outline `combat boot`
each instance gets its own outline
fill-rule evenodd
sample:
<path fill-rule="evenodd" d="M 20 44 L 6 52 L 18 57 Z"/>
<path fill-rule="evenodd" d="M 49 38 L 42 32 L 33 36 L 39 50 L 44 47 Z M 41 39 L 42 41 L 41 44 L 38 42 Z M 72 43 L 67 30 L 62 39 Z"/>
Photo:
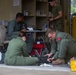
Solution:
<path fill-rule="evenodd" d="M 65 64 L 65 60 L 63 59 L 59 59 L 52 61 L 52 64 L 57 65 L 61 64 Z"/>

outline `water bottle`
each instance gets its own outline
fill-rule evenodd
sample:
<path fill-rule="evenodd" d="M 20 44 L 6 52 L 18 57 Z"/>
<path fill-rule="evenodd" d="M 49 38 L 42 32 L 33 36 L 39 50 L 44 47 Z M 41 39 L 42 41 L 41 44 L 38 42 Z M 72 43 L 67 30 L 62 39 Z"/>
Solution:
<path fill-rule="evenodd" d="M 2 53 L 0 51 L 0 62 L 2 58 Z"/>
<path fill-rule="evenodd" d="M 45 30 L 47 30 L 48 26 L 47 24 L 43 25 L 45 26 Z"/>

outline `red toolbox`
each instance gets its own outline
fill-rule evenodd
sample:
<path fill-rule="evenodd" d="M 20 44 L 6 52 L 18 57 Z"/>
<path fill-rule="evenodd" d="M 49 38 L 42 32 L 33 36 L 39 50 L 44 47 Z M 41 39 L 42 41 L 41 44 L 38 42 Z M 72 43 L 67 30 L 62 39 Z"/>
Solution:
<path fill-rule="evenodd" d="M 40 54 L 43 48 L 44 48 L 44 44 L 34 44 L 33 47 L 32 51 L 29 53 L 32 57 L 33 56 L 35 55 L 35 50 L 37 50 L 39 54 Z"/>

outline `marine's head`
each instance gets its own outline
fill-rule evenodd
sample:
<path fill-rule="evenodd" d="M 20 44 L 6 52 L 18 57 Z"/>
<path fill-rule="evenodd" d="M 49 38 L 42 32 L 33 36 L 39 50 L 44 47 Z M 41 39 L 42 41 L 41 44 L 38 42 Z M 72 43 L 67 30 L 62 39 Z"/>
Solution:
<path fill-rule="evenodd" d="M 51 6 L 55 6 L 56 2 L 55 0 L 48 0 L 48 1 Z"/>
<path fill-rule="evenodd" d="M 22 31 L 21 30 L 18 36 L 22 38 L 23 41 L 26 41 L 26 32 Z"/>
<path fill-rule="evenodd" d="M 24 15 L 21 13 L 17 13 L 16 16 L 16 21 L 18 22 L 22 22 L 24 19 Z"/>
<path fill-rule="evenodd" d="M 53 29 L 48 28 L 46 32 L 46 36 L 51 40 L 54 40 L 56 37 L 56 31 L 57 30 Z"/>

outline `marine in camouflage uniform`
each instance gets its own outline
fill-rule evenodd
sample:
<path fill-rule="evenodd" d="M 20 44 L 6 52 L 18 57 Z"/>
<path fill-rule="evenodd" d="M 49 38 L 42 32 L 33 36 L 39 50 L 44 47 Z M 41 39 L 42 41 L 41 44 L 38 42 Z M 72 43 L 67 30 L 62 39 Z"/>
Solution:
<path fill-rule="evenodd" d="M 22 27 L 23 23 L 23 19 L 24 15 L 21 13 L 17 13 L 16 15 L 16 19 L 9 21 L 8 25 L 7 26 L 7 30 L 6 39 L 9 40 L 10 40 L 18 36 L 20 30 L 25 29 L 26 31 L 27 27 L 27 26 L 24 28 Z M 34 41 L 33 37 L 27 36 L 27 38 L 26 42 L 28 47 L 27 48 L 29 52 L 33 49 L 32 48 Z M 22 19 L 18 21 L 17 19 L 19 19 L 17 18 Z"/>
<path fill-rule="evenodd" d="M 76 40 L 73 39 L 72 36 L 67 33 L 63 32 L 61 32 L 53 30 L 47 30 L 47 34 L 48 38 L 52 40 L 51 46 L 50 57 L 52 53 L 53 57 L 51 58 L 56 61 L 53 61 L 53 64 L 63 63 L 64 61 L 62 60 L 65 60 L 67 62 L 71 59 L 69 58 L 76 57 Z M 60 59 L 61 59 L 61 60 L 60 61 Z"/>
<path fill-rule="evenodd" d="M 22 65 L 20 66 L 25 65 L 23 66 L 30 65 L 36 65 L 38 61 L 38 58 L 36 57 L 29 57 L 29 56 L 26 44 L 22 39 L 21 37 L 17 37 L 17 38 L 12 39 L 9 43 L 7 50 L 5 54 L 4 63 L 8 65 Z M 22 34 L 21 33 L 21 35 L 22 35 Z"/>
<path fill-rule="evenodd" d="M 49 0 L 49 4 L 50 4 L 49 10 L 52 14 L 52 15 L 49 19 L 50 23 L 50 27 L 54 28 L 60 31 L 63 31 L 62 26 L 62 7 L 59 3 L 58 5 L 55 0 Z M 52 6 L 52 7 L 51 8 L 51 6 Z"/>

